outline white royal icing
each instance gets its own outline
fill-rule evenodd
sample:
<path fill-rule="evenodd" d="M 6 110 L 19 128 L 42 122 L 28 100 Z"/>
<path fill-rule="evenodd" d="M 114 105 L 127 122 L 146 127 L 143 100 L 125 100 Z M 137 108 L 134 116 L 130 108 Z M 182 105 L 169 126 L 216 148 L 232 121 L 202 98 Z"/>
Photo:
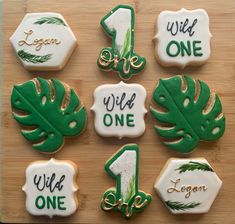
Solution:
<path fill-rule="evenodd" d="M 106 19 L 105 18 L 104 22 L 108 28 L 116 33 L 115 40 L 115 41 L 121 56 L 123 53 L 123 47 L 125 42 L 127 30 L 131 30 L 131 10 L 126 8 L 119 8 L 119 9 Z"/>
<path fill-rule="evenodd" d="M 162 65 L 167 66 L 171 66 L 175 65 L 183 68 L 184 67 L 191 64 L 195 65 L 199 65 L 205 63 L 209 59 L 211 50 L 210 47 L 210 40 L 212 36 L 209 30 L 209 19 L 208 15 L 206 11 L 202 9 L 190 10 L 183 9 L 175 12 L 173 11 L 164 11 L 159 14 L 157 22 L 157 33 L 154 39 L 156 43 L 155 53 L 158 60 Z M 167 53 L 167 48 L 168 50 L 171 53 Z M 187 50 L 184 50 L 186 46 Z"/>
<path fill-rule="evenodd" d="M 77 40 L 64 18 L 61 14 L 48 12 L 49 13 L 30 13 L 26 14 L 22 21 L 12 36 L 11 35 L 10 41 L 18 57 L 22 63 L 25 68 L 29 70 L 59 70 L 63 68 L 77 45 Z"/>
<path fill-rule="evenodd" d="M 170 159 L 166 164 L 156 182 L 154 186 L 156 191 L 165 203 L 167 207 L 173 214 L 192 213 L 204 213 L 208 212 L 218 193 L 222 185 L 222 182 L 211 167 L 207 160 L 203 158 L 193 158 L 189 159 Z M 208 167 L 213 170 L 212 171 L 208 170 Z M 187 165 L 188 169 L 184 170 Z M 206 166 L 206 169 L 202 168 Z M 197 169 L 194 168 L 197 166 Z"/>
<path fill-rule="evenodd" d="M 125 201 L 129 192 L 129 188 L 131 180 L 132 182 L 133 180 L 135 185 L 136 183 L 135 181 L 136 177 L 136 162 L 137 160 L 136 151 L 132 150 L 134 151 L 127 150 L 111 164 L 109 168 L 115 176 L 120 176 L 120 184 L 121 194 Z M 134 187 L 134 189 L 133 196 L 136 192 Z"/>
<path fill-rule="evenodd" d="M 144 116 L 147 111 L 145 108 L 146 91 L 144 87 L 138 84 L 128 84 L 121 82 L 117 84 L 108 84 L 102 85 L 96 88 L 94 92 L 94 104 L 91 109 L 91 110 L 95 112 L 95 121 L 94 121 L 96 132 L 102 136 L 110 137 L 112 136 L 116 136 L 120 138 L 125 137 L 135 137 L 139 136 L 143 134 L 145 130 L 145 125 Z"/>
<path fill-rule="evenodd" d="M 52 159 L 48 161 L 37 161 L 32 163 L 27 167 L 26 172 L 26 182 L 22 189 L 26 194 L 26 208 L 29 213 L 33 215 L 46 215 L 51 218 L 55 215 L 64 216 L 68 216 L 72 214 L 76 211 L 77 207 L 77 199 L 75 194 L 78 189 L 75 180 L 76 175 L 77 171 L 75 167 L 69 162 Z"/>

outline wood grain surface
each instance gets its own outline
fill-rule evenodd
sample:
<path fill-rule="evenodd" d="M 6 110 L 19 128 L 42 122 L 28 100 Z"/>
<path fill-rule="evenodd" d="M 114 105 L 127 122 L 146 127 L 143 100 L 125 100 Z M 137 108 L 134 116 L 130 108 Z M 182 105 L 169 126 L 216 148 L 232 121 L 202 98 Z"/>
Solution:
<path fill-rule="evenodd" d="M 50 0 L 46 1 L 26 0 L 4 0 L 3 5 L 3 75 L 2 98 L 2 130 L 3 134 L 2 161 L 2 198 L 1 202 L 2 222 L 29 223 L 65 222 L 70 223 L 171 223 L 181 224 L 196 223 L 210 224 L 221 223 L 231 224 L 235 222 L 235 141 L 234 132 L 235 126 L 235 0 L 229 0 L 180 0 L 176 1 L 162 0 L 109 1 L 101 0 Z M 113 73 L 106 73 L 99 70 L 96 65 L 96 60 L 101 49 L 106 46 L 111 46 L 111 41 L 105 34 L 99 24 L 102 17 L 115 6 L 120 3 L 132 5 L 136 11 L 135 32 L 135 51 L 147 58 L 147 65 L 145 70 L 142 74 L 131 79 L 128 83 L 140 83 L 146 88 L 148 95 L 146 105 L 149 109 L 152 93 L 159 79 L 178 74 L 189 73 L 191 77 L 205 81 L 220 97 L 226 117 L 226 130 L 224 135 L 219 141 L 212 143 L 202 142 L 193 153 L 184 157 L 205 157 L 214 168 L 223 182 L 222 188 L 209 213 L 202 215 L 171 215 L 153 189 L 153 185 L 158 174 L 168 158 L 173 157 L 182 157 L 163 146 L 154 131 L 153 126 L 154 121 L 149 112 L 146 117 L 146 132 L 142 137 L 135 139 L 128 139 L 102 138 L 95 133 L 93 121 L 94 117 L 90 111 L 93 101 L 93 90 L 99 85 L 106 83 L 119 83 L 119 77 Z M 25 169 L 30 162 L 43 159 L 50 159 L 50 155 L 42 154 L 32 149 L 30 144 L 21 136 L 19 127 L 12 117 L 10 103 L 10 98 L 13 85 L 24 82 L 37 76 L 48 78 L 55 77 L 67 83 L 77 91 L 88 112 L 88 123 L 86 131 L 80 136 L 72 139 L 67 139 L 64 148 L 52 156 L 57 159 L 68 159 L 78 163 L 79 169 L 78 184 L 80 188 L 78 193 L 79 205 L 78 211 L 73 216 L 66 218 L 55 217 L 51 220 L 46 217 L 34 217 L 29 215 L 25 208 L 25 194 L 21 189 L 25 181 Z M 79 45 L 63 71 L 57 72 L 30 73 L 25 70 L 17 59 L 9 42 L 9 38 L 20 23 L 26 12 L 60 12 L 69 24 L 78 40 Z M 155 33 L 154 28 L 157 16 L 162 10 L 178 10 L 183 7 L 189 9 L 203 8 L 208 12 L 210 19 L 210 29 L 213 36 L 212 41 L 212 54 L 210 60 L 203 66 L 181 70 L 176 68 L 164 68 L 157 64 L 154 55 L 154 46 L 151 40 Z M 139 188 L 153 195 L 153 201 L 144 212 L 127 221 L 117 212 L 103 212 L 100 208 L 101 197 L 106 189 L 115 185 L 115 181 L 104 171 L 104 162 L 125 143 L 138 143 L 140 148 L 140 165 Z"/>

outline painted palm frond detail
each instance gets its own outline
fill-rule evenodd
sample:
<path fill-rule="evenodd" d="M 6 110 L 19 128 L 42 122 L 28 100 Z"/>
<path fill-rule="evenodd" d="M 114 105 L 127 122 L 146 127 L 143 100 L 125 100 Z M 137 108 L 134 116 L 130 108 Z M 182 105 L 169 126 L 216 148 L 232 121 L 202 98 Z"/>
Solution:
<path fill-rule="evenodd" d="M 129 28 L 126 33 L 125 40 L 122 48 L 122 52 L 121 56 L 126 58 L 129 54 L 130 57 L 131 43 L 131 29 Z"/>
<path fill-rule="evenodd" d="M 120 58 L 126 58 L 130 56 L 131 44 L 131 31 L 129 28 L 126 33 L 125 39 L 123 45 L 123 46 L 118 45 L 115 41 L 114 44 L 113 51 L 114 49 L 114 55 L 116 55 Z"/>
<path fill-rule="evenodd" d="M 175 210 L 184 210 L 182 211 L 194 208 L 200 205 L 202 203 L 198 203 L 192 202 L 184 204 L 184 203 L 176 201 L 165 201 L 165 203 L 170 209 Z"/>
<path fill-rule="evenodd" d="M 133 175 L 130 180 L 126 195 L 125 202 L 126 202 L 128 203 L 132 198 L 135 194 L 135 176 Z"/>
<path fill-rule="evenodd" d="M 164 111 L 160 111 L 151 106 L 151 112 L 153 116 L 160 124 L 155 126 L 156 131 L 164 140 L 164 144 L 172 149 L 182 153 L 189 153 L 197 146 L 200 140 L 207 141 L 212 141 L 218 139 L 223 135 L 225 128 L 225 117 L 222 111 L 222 106 L 218 95 L 212 92 L 207 84 L 199 80 L 197 81 L 186 75 L 182 76 L 177 76 L 170 78 L 160 80 L 154 92 L 153 99 L 154 103 L 165 109 Z"/>
<path fill-rule="evenodd" d="M 17 53 L 18 56 L 24 61 L 29 62 L 34 64 L 38 64 L 46 62 L 52 58 L 52 54 L 40 55 L 36 55 L 29 53 L 24 50 L 19 50 Z"/>
<path fill-rule="evenodd" d="M 39 18 L 36 22 L 33 23 L 36 24 L 40 25 L 45 24 L 51 24 L 60 25 L 67 26 L 64 21 L 60 18 L 56 17 L 41 17 L 43 18 Z"/>
<path fill-rule="evenodd" d="M 196 170 L 207 171 L 214 172 L 214 171 L 207 163 L 203 163 L 192 161 L 189 162 L 189 163 L 181 165 L 179 168 L 175 169 L 177 172 L 179 169 L 179 173 L 182 173 L 188 171 L 192 171 Z"/>

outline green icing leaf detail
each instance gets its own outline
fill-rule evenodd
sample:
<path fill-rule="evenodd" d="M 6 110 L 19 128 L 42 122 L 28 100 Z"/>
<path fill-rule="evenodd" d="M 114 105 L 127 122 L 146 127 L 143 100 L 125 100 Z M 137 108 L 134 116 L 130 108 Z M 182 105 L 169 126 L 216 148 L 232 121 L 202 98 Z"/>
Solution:
<path fill-rule="evenodd" d="M 136 179 L 135 181 L 135 176 L 131 176 L 133 177 L 130 179 L 129 185 L 126 196 L 125 201 L 126 202 L 128 203 L 132 198 L 135 194 L 135 183 Z"/>
<path fill-rule="evenodd" d="M 85 107 L 80 105 L 80 101 L 74 90 L 69 87 L 58 80 L 54 79 L 50 80 L 49 81 L 41 78 L 37 78 L 20 85 L 14 86 L 11 98 L 12 109 L 14 110 L 13 115 L 16 121 L 23 126 L 21 133 L 28 141 L 32 142 L 32 147 L 42 152 L 53 153 L 63 146 L 64 136 L 75 136 L 81 134 L 85 127 L 87 117 Z"/>
<path fill-rule="evenodd" d="M 153 98 L 154 102 L 166 110 L 162 112 L 157 110 L 153 107 L 150 108 L 153 116 L 156 119 L 163 125 L 156 125 L 155 128 L 156 132 L 164 139 L 164 144 L 176 151 L 183 153 L 189 153 L 196 147 L 200 140 L 209 141 L 215 140 L 219 138 L 223 135 L 225 128 L 225 117 L 222 112 L 222 108 L 220 100 L 217 94 L 212 94 L 207 84 L 199 80 L 196 81 L 186 75 L 182 76 L 177 76 L 167 79 L 161 79 L 157 87 L 154 92 Z"/>
<path fill-rule="evenodd" d="M 207 171 L 214 172 L 212 168 L 207 164 L 205 163 L 201 163 L 193 161 L 190 161 L 189 163 L 181 165 L 179 168 L 175 169 L 177 171 L 178 169 L 180 174 L 181 173 L 188 171 L 192 171 L 196 170 Z"/>
<path fill-rule="evenodd" d="M 175 210 L 184 210 L 182 211 L 194 208 L 200 205 L 202 203 L 198 203 L 192 202 L 184 204 L 184 203 L 176 201 L 165 201 L 165 203 L 170 209 Z"/>
<path fill-rule="evenodd" d="M 40 25 L 45 24 L 51 24 L 60 25 L 67 26 L 63 20 L 57 17 L 41 17 L 43 18 L 39 18 L 36 22 L 33 23 L 36 24 Z"/>
<path fill-rule="evenodd" d="M 52 55 L 53 54 L 48 54 L 40 56 L 41 55 L 34 55 L 25 51 L 26 50 L 19 50 L 17 53 L 18 56 L 24 61 L 29 62 L 35 64 L 43 63 L 46 62 L 51 59 Z"/>
<path fill-rule="evenodd" d="M 130 56 L 131 44 L 131 31 L 132 30 L 128 29 L 126 34 L 124 43 L 123 47 L 123 51 L 122 52 L 121 57 L 123 57 L 127 58 L 128 56 L 129 54 Z"/>

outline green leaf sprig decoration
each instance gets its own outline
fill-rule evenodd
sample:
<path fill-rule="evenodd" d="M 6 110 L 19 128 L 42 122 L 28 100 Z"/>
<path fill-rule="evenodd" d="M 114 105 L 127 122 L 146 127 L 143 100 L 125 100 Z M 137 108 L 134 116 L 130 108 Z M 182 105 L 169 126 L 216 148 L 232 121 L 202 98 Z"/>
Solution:
<path fill-rule="evenodd" d="M 220 100 L 217 94 L 211 93 L 208 85 L 200 80 L 196 81 L 186 75 L 182 76 L 177 76 L 166 79 L 160 79 L 159 83 L 154 92 L 153 99 L 155 103 L 165 109 L 165 111 L 160 111 L 151 106 L 151 109 L 152 116 L 162 124 L 154 126 L 156 131 L 164 140 L 164 144 L 176 151 L 183 153 L 189 153 L 196 147 L 200 140 L 209 141 L 215 140 L 219 138 L 223 135 L 225 128 L 225 117 L 222 112 L 222 108 Z"/>
<path fill-rule="evenodd" d="M 41 17 L 43 18 L 39 18 L 36 22 L 33 23 L 36 24 L 40 25 L 45 24 L 51 24 L 60 25 L 67 26 L 64 21 L 60 18 L 56 17 Z"/>
<path fill-rule="evenodd" d="M 37 64 L 46 62 L 51 59 L 52 55 L 53 54 L 40 55 L 36 55 L 29 53 L 24 50 L 19 50 L 17 53 L 18 56 L 24 61 L 31 62 L 29 63 Z"/>
<path fill-rule="evenodd" d="M 202 163 L 194 161 L 190 161 L 189 163 L 181 165 L 179 168 L 175 169 L 177 171 L 178 169 L 180 174 L 181 173 L 188 171 L 192 171 L 196 170 L 207 171 L 214 172 L 212 168 L 207 164 L 206 163 Z"/>
<path fill-rule="evenodd" d="M 128 56 L 129 53 L 130 55 L 131 45 L 131 29 L 128 29 L 126 33 L 125 39 L 122 52 L 121 57 L 123 57 L 127 58 Z"/>
<path fill-rule="evenodd" d="M 201 203 L 190 202 L 185 204 L 181 202 L 173 201 L 165 201 L 165 203 L 170 209 L 175 210 L 186 210 L 194 208 L 200 205 Z"/>
<path fill-rule="evenodd" d="M 135 176 L 132 176 L 131 180 L 130 178 L 129 187 L 128 188 L 126 197 L 125 202 L 127 202 L 128 203 L 132 198 L 135 194 Z"/>
<path fill-rule="evenodd" d="M 85 107 L 81 105 L 80 101 L 75 92 L 75 91 L 65 84 L 56 79 L 48 80 L 40 78 L 36 78 L 19 85 L 14 86 L 11 98 L 11 103 L 15 120 L 22 126 L 22 134 L 28 141 L 32 142 L 32 147 L 42 152 L 53 153 L 60 149 L 63 145 L 65 136 L 75 136 L 81 134 L 85 127 L 87 117 Z"/>

